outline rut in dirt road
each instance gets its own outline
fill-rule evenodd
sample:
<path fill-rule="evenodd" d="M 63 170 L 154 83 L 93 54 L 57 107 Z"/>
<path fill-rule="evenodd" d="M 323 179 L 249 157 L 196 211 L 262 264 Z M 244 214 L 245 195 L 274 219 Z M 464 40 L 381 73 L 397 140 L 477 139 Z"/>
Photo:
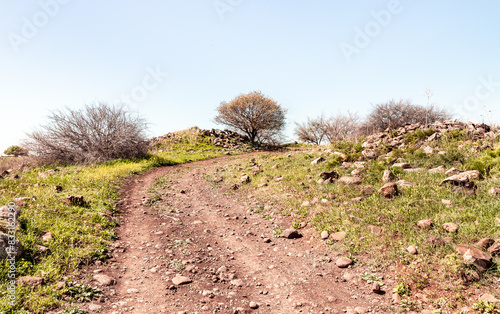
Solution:
<path fill-rule="evenodd" d="M 360 280 L 353 269 L 339 269 L 323 251 L 325 245 L 310 237 L 317 232 L 311 228 L 300 230 L 304 237 L 297 239 L 273 238 L 273 222 L 249 211 L 254 200 L 244 195 L 240 195 L 225 187 L 217 187 L 205 179 L 205 173 L 214 167 L 237 162 L 240 157 L 224 158 L 156 169 L 135 177 L 124 187 L 123 201 L 119 208 L 121 215 L 118 230 L 119 240 L 114 244 L 113 256 L 106 266 L 97 271 L 99 276 L 116 280 L 115 286 L 110 281 L 104 291 L 108 299 L 103 307 L 103 313 L 294 313 L 342 313 L 346 310 L 351 313 L 386 313 L 390 296 L 371 293 L 371 286 Z M 162 175 L 165 187 L 158 202 L 153 207 L 147 206 L 147 189 Z"/>

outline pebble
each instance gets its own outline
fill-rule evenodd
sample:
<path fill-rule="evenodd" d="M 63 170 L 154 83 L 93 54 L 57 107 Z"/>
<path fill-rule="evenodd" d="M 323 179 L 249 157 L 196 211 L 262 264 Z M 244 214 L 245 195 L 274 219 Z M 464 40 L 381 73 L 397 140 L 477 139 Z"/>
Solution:
<path fill-rule="evenodd" d="M 257 309 L 259 306 L 256 302 L 252 301 L 249 303 L 249 307 L 252 309 Z"/>
<path fill-rule="evenodd" d="M 350 258 L 344 257 L 339 257 L 341 258 L 337 259 L 336 264 L 339 268 L 344 268 L 348 267 L 348 266 L 353 264 L 353 262 Z"/>

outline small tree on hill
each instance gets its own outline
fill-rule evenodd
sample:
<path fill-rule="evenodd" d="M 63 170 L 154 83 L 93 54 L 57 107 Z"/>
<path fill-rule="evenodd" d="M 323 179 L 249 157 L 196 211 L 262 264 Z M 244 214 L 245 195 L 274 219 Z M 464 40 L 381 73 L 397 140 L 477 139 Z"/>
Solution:
<path fill-rule="evenodd" d="M 259 91 L 254 91 L 247 94 L 241 94 L 228 103 L 222 102 L 217 109 L 218 114 L 214 119 L 216 123 L 224 125 L 236 131 L 241 132 L 246 135 L 252 143 L 261 142 L 272 142 L 278 138 L 285 127 L 285 120 L 286 110 L 274 100 L 264 95 Z"/>
<path fill-rule="evenodd" d="M 413 123 L 430 124 L 438 121 L 442 121 L 451 118 L 451 114 L 445 110 L 432 105 L 424 106 L 412 104 L 409 100 L 391 100 L 385 103 L 376 104 L 361 127 L 364 133 L 368 133 L 380 132 L 389 129 L 396 129 L 408 123 Z"/>
<path fill-rule="evenodd" d="M 19 146 L 15 145 L 8 147 L 4 152 L 5 155 L 13 155 L 16 157 L 20 156 L 24 156 L 28 155 L 28 150 Z"/>
<path fill-rule="evenodd" d="M 37 156 L 49 162 L 63 162 L 68 163 L 81 162 L 85 163 L 100 162 L 123 158 L 134 158 L 143 156 L 147 149 L 146 138 L 145 134 L 147 125 L 144 119 L 131 113 L 124 106 L 112 106 L 102 103 L 83 106 L 80 110 L 67 108 L 54 111 L 48 118 L 48 124 L 41 126 L 40 129 L 29 134 L 25 146 Z"/>

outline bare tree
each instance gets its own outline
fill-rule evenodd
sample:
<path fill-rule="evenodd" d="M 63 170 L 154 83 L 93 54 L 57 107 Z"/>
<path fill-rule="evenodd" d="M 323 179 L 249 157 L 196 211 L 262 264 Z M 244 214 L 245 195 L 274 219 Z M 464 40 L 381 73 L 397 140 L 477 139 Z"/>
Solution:
<path fill-rule="evenodd" d="M 255 143 L 260 141 L 271 142 L 279 137 L 285 126 L 285 120 L 286 110 L 274 100 L 264 95 L 259 91 L 254 91 L 247 94 L 241 94 L 228 103 L 222 102 L 217 109 L 218 114 L 214 119 L 216 123 L 221 124 L 247 135 L 251 142 Z"/>
<path fill-rule="evenodd" d="M 25 142 L 25 147 L 40 158 L 50 162 L 64 162 L 68 163 L 81 162 L 85 163 L 100 162 L 121 158 L 134 158 L 143 156 L 147 150 L 146 137 L 147 124 L 143 118 L 132 113 L 122 106 L 112 106 L 102 103 L 86 105 L 80 110 L 67 108 L 60 110 L 53 111 L 48 118 L 49 122 L 30 134 Z"/>
<path fill-rule="evenodd" d="M 326 132 L 325 136 L 328 141 L 331 142 L 342 140 L 354 140 L 359 134 L 359 130 L 360 118 L 358 114 L 349 112 L 346 114 L 338 114 L 329 118 L 326 122 Z"/>
<path fill-rule="evenodd" d="M 430 124 L 438 121 L 442 121 L 451 118 L 451 114 L 445 110 L 437 107 L 432 104 L 426 107 L 419 105 L 412 104 L 409 100 L 401 100 L 397 101 L 391 100 L 385 103 L 376 104 L 361 127 L 361 129 L 367 133 L 379 132 L 388 129 L 396 129 L 408 123 L 413 123 Z"/>
<path fill-rule="evenodd" d="M 318 145 L 323 142 L 327 135 L 327 121 L 323 115 L 322 115 L 312 119 L 308 117 L 307 122 L 301 123 L 296 123 L 295 135 L 297 136 L 299 141 Z"/>

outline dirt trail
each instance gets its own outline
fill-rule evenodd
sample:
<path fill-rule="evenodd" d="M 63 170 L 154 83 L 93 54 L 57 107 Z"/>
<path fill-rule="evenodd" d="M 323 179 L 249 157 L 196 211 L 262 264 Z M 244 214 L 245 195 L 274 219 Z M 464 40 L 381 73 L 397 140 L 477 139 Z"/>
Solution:
<path fill-rule="evenodd" d="M 273 222 L 262 218 L 261 214 L 252 214 L 248 211 L 251 200 L 244 196 L 228 192 L 228 188 L 218 188 L 205 179 L 204 175 L 210 168 L 235 162 L 241 157 L 225 157 L 217 159 L 155 169 L 139 176 L 133 177 L 124 188 L 123 201 L 119 208 L 120 214 L 120 227 L 116 228 L 120 239 L 115 243 L 112 260 L 93 272 L 107 275 L 117 280 L 115 285 L 104 288 L 106 302 L 102 306 L 102 313 L 324 313 L 387 313 L 386 305 L 391 296 L 371 293 L 371 286 L 359 279 L 359 269 L 341 269 L 328 257 L 311 237 L 312 229 L 302 231 L 305 237 L 292 240 L 272 237 Z M 168 191 L 164 194 L 160 210 L 143 205 L 148 187 L 160 176 L 165 176 L 170 180 Z M 178 273 L 190 279 L 191 283 L 176 285 L 171 281 Z"/>

